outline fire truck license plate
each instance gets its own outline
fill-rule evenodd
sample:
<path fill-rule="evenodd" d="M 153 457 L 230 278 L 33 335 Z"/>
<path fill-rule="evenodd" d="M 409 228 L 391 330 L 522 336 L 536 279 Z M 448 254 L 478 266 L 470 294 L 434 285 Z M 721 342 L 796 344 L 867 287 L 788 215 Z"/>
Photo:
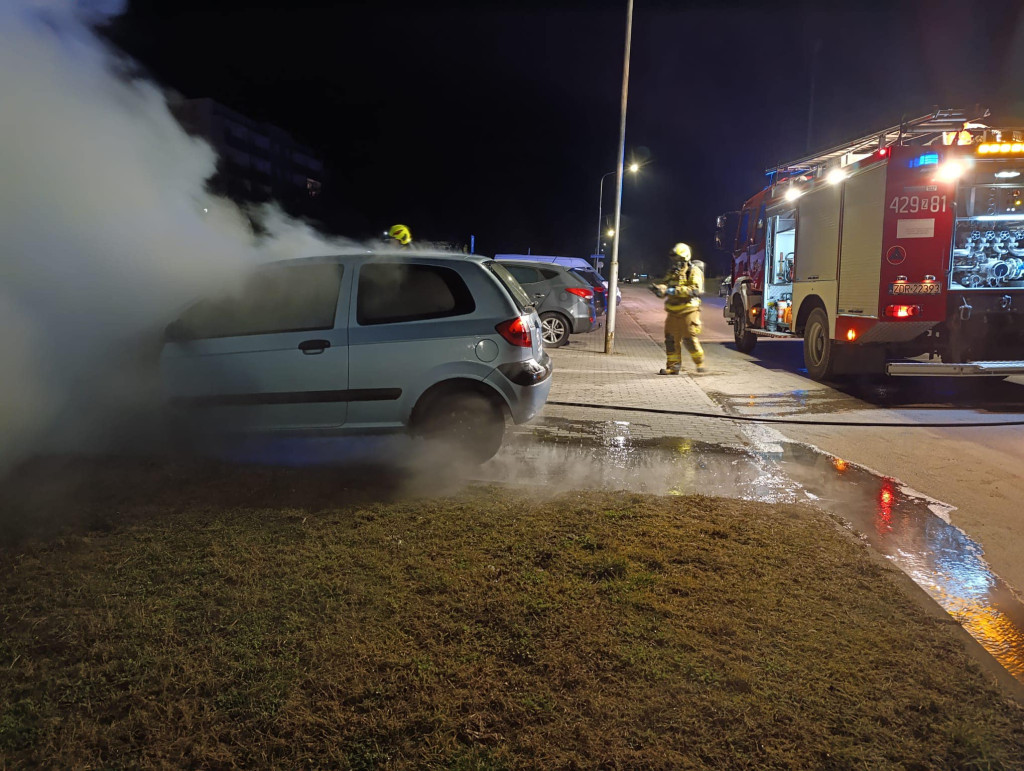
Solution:
<path fill-rule="evenodd" d="M 936 282 L 929 282 L 927 283 L 896 283 L 890 284 L 890 294 L 895 295 L 936 295 L 940 293 L 940 285 Z"/>

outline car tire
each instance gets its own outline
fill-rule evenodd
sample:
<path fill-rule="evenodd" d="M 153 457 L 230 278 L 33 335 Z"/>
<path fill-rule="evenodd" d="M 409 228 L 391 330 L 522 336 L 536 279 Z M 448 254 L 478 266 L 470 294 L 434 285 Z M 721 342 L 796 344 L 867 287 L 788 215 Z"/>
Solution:
<path fill-rule="evenodd" d="M 831 379 L 834 373 L 836 361 L 836 353 L 835 346 L 830 336 L 827 312 L 821 308 L 815 308 L 810 314 L 804 329 L 803 337 L 804 345 L 804 360 L 809 376 L 816 381 L 823 381 Z"/>
<path fill-rule="evenodd" d="M 734 333 L 734 339 L 737 350 L 743 353 L 749 353 L 754 349 L 757 339 L 749 330 L 747 323 L 747 311 L 740 307 L 735 314 L 733 327 Z"/>
<path fill-rule="evenodd" d="M 568 321 L 565 317 L 558 313 L 552 312 L 544 312 L 540 317 L 542 328 L 541 334 L 544 344 L 549 347 L 555 348 L 563 346 L 567 343 L 570 332 L 570 326 Z"/>
<path fill-rule="evenodd" d="M 449 450 L 462 457 L 458 459 L 478 463 L 484 463 L 496 454 L 501 447 L 505 430 L 505 415 L 500 406 L 482 394 L 469 392 L 455 392 L 440 395 L 428 405 L 417 433 L 428 441 L 445 444 L 445 452 Z"/>

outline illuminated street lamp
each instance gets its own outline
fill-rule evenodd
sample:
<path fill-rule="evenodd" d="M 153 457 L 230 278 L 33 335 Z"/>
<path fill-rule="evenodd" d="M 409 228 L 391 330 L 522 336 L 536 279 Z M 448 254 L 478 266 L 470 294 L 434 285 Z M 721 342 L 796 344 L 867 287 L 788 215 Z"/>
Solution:
<path fill-rule="evenodd" d="M 607 237 L 612 237 L 615 235 L 615 231 L 613 228 L 609 228 L 606 232 Z"/>
<path fill-rule="evenodd" d="M 603 224 L 603 188 L 604 180 L 609 176 L 616 174 L 617 169 L 607 173 L 602 176 L 600 182 L 598 224 L 595 254 L 602 254 L 601 239 L 601 232 Z M 640 168 L 640 164 L 635 162 L 630 164 L 627 168 L 629 172 L 634 173 L 638 172 Z M 609 230 L 608 235 L 610 237 L 614 235 L 614 230 Z"/>

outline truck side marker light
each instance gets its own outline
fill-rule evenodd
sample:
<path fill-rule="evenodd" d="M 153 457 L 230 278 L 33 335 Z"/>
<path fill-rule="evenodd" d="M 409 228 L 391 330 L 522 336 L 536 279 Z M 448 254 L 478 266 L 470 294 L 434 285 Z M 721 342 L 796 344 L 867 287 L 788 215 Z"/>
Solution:
<path fill-rule="evenodd" d="M 857 335 L 856 331 L 853 329 L 849 329 L 846 334 L 847 340 L 852 342 L 856 339 Z"/>

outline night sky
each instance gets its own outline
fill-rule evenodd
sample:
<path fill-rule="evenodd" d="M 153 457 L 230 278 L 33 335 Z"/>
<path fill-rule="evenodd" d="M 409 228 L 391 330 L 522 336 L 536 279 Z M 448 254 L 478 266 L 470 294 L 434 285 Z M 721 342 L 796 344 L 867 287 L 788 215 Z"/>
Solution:
<path fill-rule="evenodd" d="M 318 3 L 302 2 L 192 3 L 179 0 L 135 0 L 107 33 L 160 83 L 189 97 L 209 96 L 255 118 L 275 123 L 317 149 L 331 171 L 324 200 L 331 228 L 352 238 L 375 235 L 396 221 L 409 225 L 417 239 L 467 242 L 474 233 L 478 252 L 589 255 L 596 239 L 599 178 L 616 164 L 626 1 L 584 3 Z M 638 177 L 625 181 L 621 254 L 624 271 L 659 269 L 674 242 L 688 240 L 720 272 L 726 259 L 711 252 L 714 215 L 738 206 L 763 185 L 765 167 L 805 154 L 812 73 L 816 84 L 810 146 L 816 150 L 942 107 L 988 105 L 999 123 L 1024 125 L 1024 5 L 1019 0 L 837 3 L 677 3 L 636 0 L 627 131 L 627 156 L 646 164 Z M 606 181 L 605 218 L 612 217 L 614 176 Z"/>

